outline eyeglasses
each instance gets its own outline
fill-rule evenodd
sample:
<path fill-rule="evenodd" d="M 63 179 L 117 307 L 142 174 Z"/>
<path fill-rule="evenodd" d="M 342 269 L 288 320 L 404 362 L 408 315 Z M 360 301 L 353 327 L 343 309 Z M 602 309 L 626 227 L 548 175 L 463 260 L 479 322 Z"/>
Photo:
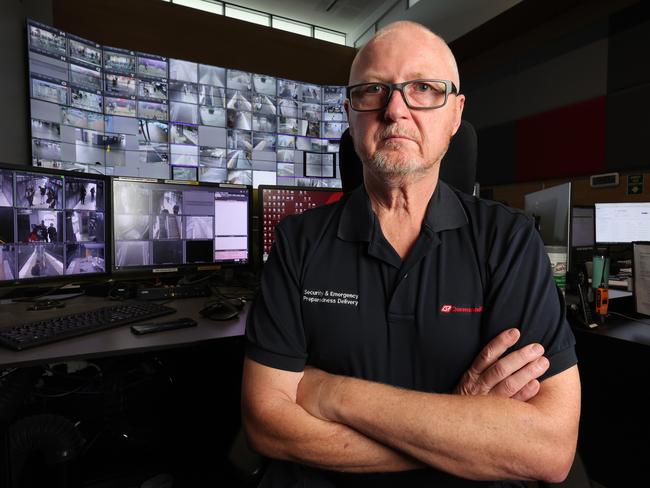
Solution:
<path fill-rule="evenodd" d="M 436 109 L 446 105 L 449 94 L 458 95 L 458 89 L 452 81 L 446 80 L 419 79 L 397 83 L 389 83 L 375 82 L 346 86 L 346 96 L 350 103 L 352 110 L 363 112 L 372 111 L 379 111 L 385 109 L 389 102 L 394 90 L 400 91 L 407 106 L 411 109 Z"/>

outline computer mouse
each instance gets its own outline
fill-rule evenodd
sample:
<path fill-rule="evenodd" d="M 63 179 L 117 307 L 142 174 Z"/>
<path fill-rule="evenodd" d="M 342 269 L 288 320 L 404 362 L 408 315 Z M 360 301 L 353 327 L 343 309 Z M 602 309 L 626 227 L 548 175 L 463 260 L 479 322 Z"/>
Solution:
<path fill-rule="evenodd" d="M 214 320 L 226 320 L 234 318 L 238 316 L 239 310 L 237 307 L 226 301 L 220 300 L 209 304 L 199 311 L 199 314 L 207 318 Z"/>

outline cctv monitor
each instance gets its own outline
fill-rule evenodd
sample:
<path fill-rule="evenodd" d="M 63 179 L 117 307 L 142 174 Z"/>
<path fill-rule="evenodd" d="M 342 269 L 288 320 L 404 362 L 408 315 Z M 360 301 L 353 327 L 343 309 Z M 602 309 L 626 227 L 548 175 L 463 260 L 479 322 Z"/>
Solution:
<path fill-rule="evenodd" d="M 49 280 L 103 275 L 107 273 L 106 259 L 107 249 L 105 212 L 107 200 L 108 180 L 102 175 L 56 171 L 7 165 L 0 165 L 0 285 L 13 284 L 17 285 Z"/>
<path fill-rule="evenodd" d="M 650 202 L 620 202 L 616 203 L 595 203 L 595 239 L 598 244 L 629 244 L 635 241 L 650 241 Z"/>
<path fill-rule="evenodd" d="M 274 231 L 277 224 L 285 217 L 289 215 L 299 214 L 306 210 L 336 202 L 343 196 L 343 191 L 329 188 L 277 186 L 259 185 L 259 194 L 261 223 L 260 242 L 260 247 L 262 258 L 262 262 L 266 262 L 274 241 Z"/>
<path fill-rule="evenodd" d="M 231 185 L 120 177 L 112 180 L 113 197 L 112 202 L 114 255 L 113 268 L 114 273 L 139 272 L 171 272 L 187 269 L 198 271 L 218 269 L 222 265 L 243 265 L 249 262 L 249 225 L 251 188 L 241 185 Z"/>

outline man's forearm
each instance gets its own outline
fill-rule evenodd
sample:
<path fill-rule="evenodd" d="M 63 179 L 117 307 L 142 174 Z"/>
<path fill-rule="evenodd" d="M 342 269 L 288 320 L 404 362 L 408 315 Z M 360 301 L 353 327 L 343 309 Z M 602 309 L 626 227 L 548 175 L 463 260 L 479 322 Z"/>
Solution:
<path fill-rule="evenodd" d="M 548 408 L 552 403 L 565 401 L 552 393 L 544 395 L 544 391 L 529 403 L 489 396 L 438 395 L 404 390 L 385 385 L 352 378 L 339 378 L 331 388 L 324 388 L 315 415 L 342 423 L 366 435 L 439 469 L 461 476 L 474 479 L 532 479 L 561 480 L 570 466 L 577 434 L 577 413 L 580 407 L 569 403 L 568 408 L 576 410 L 576 415 L 568 415 L 565 420 L 548 418 Z M 569 383 L 579 391 L 577 371 L 568 370 L 562 375 L 568 375 Z M 307 410 L 315 410 L 308 405 Z"/>
<path fill-rule="evenodd" d="M 314 417 L 289 399 L 276 399 L 266 404 L 263 412 L 252 412 L 244 407 L 244 423 L 250 443 L 259 452 L 268 457 L 296 462 L 323 469 L 347 472 L 378 472 L 401 471 L 424 467 L 421 463 L 342 424 L 323 420 Z"/>

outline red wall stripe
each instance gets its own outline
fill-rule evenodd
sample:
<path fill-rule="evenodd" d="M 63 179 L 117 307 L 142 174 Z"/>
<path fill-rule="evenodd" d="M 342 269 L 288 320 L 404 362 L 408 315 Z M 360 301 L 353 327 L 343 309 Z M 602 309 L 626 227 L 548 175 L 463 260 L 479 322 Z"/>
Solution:
<path fill-rule="evenodd" d="M 518 182 L 591 174 L 605 171 L 606 96 L 570 105 L 518 120 L 516 126 L 516 177 Z"/>

